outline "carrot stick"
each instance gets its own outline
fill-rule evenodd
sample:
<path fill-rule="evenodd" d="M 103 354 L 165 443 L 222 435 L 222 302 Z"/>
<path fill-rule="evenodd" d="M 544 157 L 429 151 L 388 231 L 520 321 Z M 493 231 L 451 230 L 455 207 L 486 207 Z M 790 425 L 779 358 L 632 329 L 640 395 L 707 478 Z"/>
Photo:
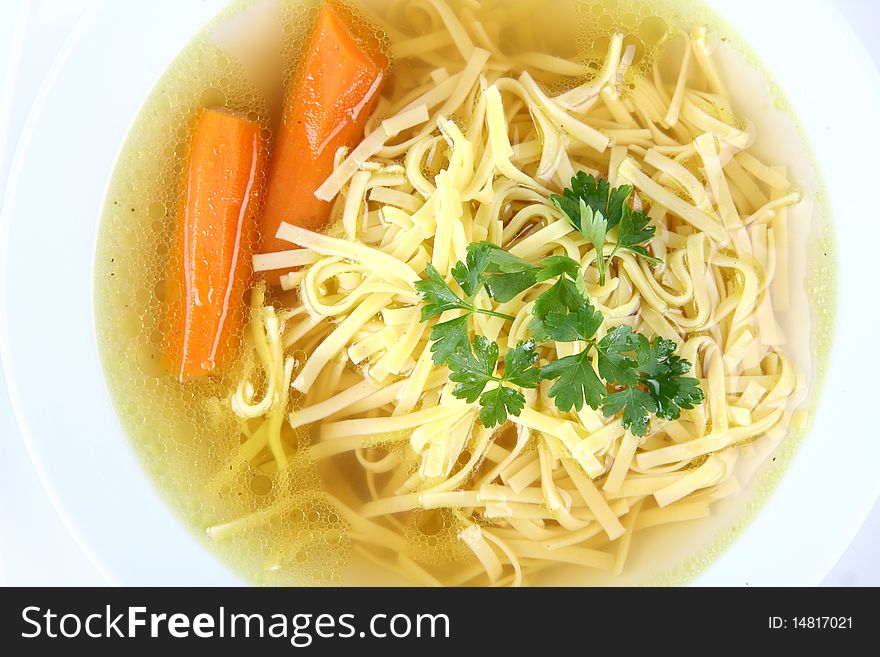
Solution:
<path fill-rule="evenodd" d="M 243 296 L 251 277 L 250 250 L 256 224 L 265 155 L 259 125 L 222 109 L 208 109 L 197 117 L 188 161 L 183 173 L 182 186 L 183 190 L 175 243 L 167 282 L 176 293 L 170 300 L 165 332 L 165 358 L 168 365 L 181 381 L 201 376 L 221 369 L 230 356 L 243 316 Z"/>
<path fill-rule="evenodd" d="M 332 204 L 315 198 L 314 192 L 332 172 L 335 153 L 340 146 L 353 147 L 362 139 L 365 124 L 377 101 L 386 76 L 389 61 L 375 37 L 357 24 L 342 7 L 325 1 L 303 55 L 298 75 L 287 90 L 282 118 L 273 148 L 263 223 L 262 251 L 289 250 L 289 244 L 274 237 L 282 220 L 308 229 L 318 229 L 326 224 Z"/>

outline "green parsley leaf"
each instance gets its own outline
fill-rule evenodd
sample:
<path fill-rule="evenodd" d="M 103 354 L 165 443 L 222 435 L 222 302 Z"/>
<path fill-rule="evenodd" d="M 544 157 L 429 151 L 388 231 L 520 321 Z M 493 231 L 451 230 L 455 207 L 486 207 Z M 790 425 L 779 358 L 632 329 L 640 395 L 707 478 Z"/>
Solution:
<path fill-rule="evenodd" d="M 461 309 L 471 313 L 480 313 L 512 321 L 514 317 L 494 310 L 476 307 L 471 301 L 485 282 L 485 271 L 491 261 L 490 254 L 503 250 L 487 242 L 481 242 L 469 247 L 465 262 L 457 262 L 452 269 L 452 276 L 468 296 L 469 300 L 462 299 L 451 289 L 437 269 L 431 264 L 427 265 L 425 271 L 427 278 L 417 281 L 414 286 L 419 296 L 425 303 L 421 310 L 421 322 L 449 310 Z"/>
<path fill-rule="evenodd" d="M 524 291 L 531 287 L 537 282 L 536 277 L 536 273 L 532 271 L 525 271 L 521 272 L 494 275 L 486 278 L 486 288 L 492 298 L 501 303 L 505 303 L 511 300 Z"/>
<path fill-rule="evenodd" d="M 536 298 L 532 311 L 533 315 L 538 318 L 543 318 L 552 312 L 573 311 L 577 310 L 586 300 L 578 291 L 573 281 L 566 278 L 560 278 L 549 288 Z"/>
<path fill-rule="evenodd" d="M 567 256 L 547 256 L 542 262 L 543 267 L 537 274 L 536 281 L 539 282 L 565 275 L 575 281 L 581 278 L 580 262 Z"/>
<path fill-rule="evenodd" d="M 619 225 L 614 252 L 621 249 L 628 250 L 637 254 L 655 264 L 661 263 L 662 261 L 649 255 L 642 245 L 652 239 L 657 229 L 653 226 L 649 226 L 650 219 L 644 212 L 631 210 L 627 208 Z"/>
<path fill-rule="evenodd" d="M 632 186 L 628 185 L 621 185 L 612 189 L 609 195 L 605 213 L 604 214 L 607 220 L 609 230 L 618 225 L 622 220 L 628 208 L 628 200 L 633 190 Z"/>
<path fill-rule="evenodd" d="M 651 414 L 657 412 L 657 407 L 653 398 L 647 393 L 635 387 L 628 387 L 619 391 L 611 393 L 606 396 L 602 406 L 603 414 L 607 417 L 613 415 L 623 409 L 622 425 L 636 436 L 642 436 L 646 433 Z"/>
<path fill-rule="evenodd" d="M 595 334 L 603 320 L 602 316 L 592 305 L 587 298 L 578 291 L 575 283 L 565 278 L 560 278 L 555 284 L 536 299 L 532 311 L 533 317 L 529 326 L 534 338 L 538 340 L 552 340 L 560 342 L 570 342 L 578 340 L 590 340 Z"/>
<path fill-rule="evenodd" d="M 673 355 L 676 348 L 675 342 L 671 340 L 660 338 L 655 338 L 647 350 L 643 352 L 638 364 L 639 371 L 643 375 L 657 375 L 664 371 L 668 368 L 676 370 L 674 374 L 684 374 L 689 370 L 690 366 L 686 361 Z M 688 368 L 680 371 L 682 366 L 686 364 Z M 670 359 L 676 359 L 671 364 Z"/>
<path fill-rule="evenodd" d="M 534 342 L 530 340 L 519 343 L 504 355 L 504 376 L 496 376 L 495 371 L 499 354 L 498 344 L 478 335 L 472 345 L 468 342 L 448 357 L 447 362 L 451 370 L 450 379 L 458 384 L 453 390 L 454 396 L 472 403 L 479 398 L 481 407 L 480 414 L 481 420 L 487 428 L 503 423 L 509 415 L 519 415 L 526 401 L 521 392 L 503 384 L 508 383 L 521 387 L 535 388 L 540 380 L 540 371 L 534 365 L 538 358 Z M 497 388 L 485 392 L 486 387 L 491 380 L 499 383 Z"/>
<path fill-rule="evenodd" d="M 649 395 L 653 398 L 657 406 L 656 415 L 667 420 L 675 420 L 680 417 L 681 409 L 691 409 L 704 401 L 704 395 L 699 386 L 699 380 L 691 377 L 678 377 L 665 375 L 649 379 L 644 379 Z"/>
<path fill-rule="evenodd" d="M 425 303 L 421 310 L 421 320 L 424 321 L 451 309 L 464 309 L 469 310 L 473 308 L 451 290 L 437 269 L 429 263 L 424 270 L 428 278 L 417 281 L 414 286 L 418 295 Z"/>
<path fill-rule="evenodd" d="M 552 324 L 558 321 L 560 317 L 576 311 L 583 305 L 585 299 L 578 291 L 574 282 L 564 277 L 558 279 L 553 285 L 536 298 L 531 312 L 533 316 L 529 326 L 534 338 L 539 341 L 546 341 L 552 339 L 550 329 Z M 571 341 L 579 338 L 575 337 L 566 339 L 560 339 L 560 341 Z"/>
<path fill-rule="evenodd" d="M 679 419 L 681 409 L 690 409 L 703 401 L 704 397 L 697 378 L 681 376 L 690 372 L 691 363 L 673 354 L 677 345 L 672 341 L 659 338 L 655 338 L 646 357 L 640 361 L 637 367 L 640 373 L 640 381 L 656 404 L 656 416 L 671 420 Z"/>
<path fill-rule="evenodd" d="M 622 185 L 612 189 L 607 180 L 580 171 L 570 180 L 570 188 L 563 190 L 562 196 L 552 195 L 551 200 L 567 217 L 575 228 L 583 233 L 581 201 L 594 213 L 599 212 L 606 221 L 608 231 L 620 222 L 629 197 L 632 192 L 632 187 L 628 185 Z"/>
<path fill-rule="evenodd" d="M 538 270 L 538 267 L 515 255 L 510 253 L 501 247 L 490 242 L 483 241 L 475 244 L 488 249 L 490 265 L 488 270 L 492 272 L 511 273 L 516 273 L 529 270 Z"/>
<path fill-rule="evenodd" d="M 645 336 L 631 332 L 628 328 L 618 327 L 606 346 L 613 355 L 614 363 L 605 367 L 613 367 L 617 383 L 626 386 L 621 390 L 609 394 L 603 405 L 603 412 L 608 416 L 624 409 L 623 425 L 636 435 L 645 435 L 651 414 L 670 420 L 678 419 L 682 409 L 691 409 L 705 398 L 696 378 L 681 376 L 691 369 L 691 363 L 673 354 L 676 347 L 674 341 L 658 338 L 649 342 Z"/>
<path fill-rule="evenodd" d="M 525 290 L 533 286 L 537 281 L 537 277 L 542 268 L 514 255 L 495 245 L 488 242 L 480 242 L 476 245 L 487 245 L 488 263 L 486 268 L 485 285 L 487 290 L 492 298 L 502 303 L 509 301 Z"/>
<path fill-rule="evenodd" d="M 489 428 L 501 424 L 506 421 L 508 415 L 519 416 L 525 404 L 525 397 L 521 392 L 511 388 L 499 385 L 499 387 L 483 393 L 480 397 L 480 419 L 484 427 Z"/>
<path fill-rule="evenodd" d="M 499 353 L 499 348 L 497 342 L 489 341 L 486 337 L 477 335 L 473 343 L 473 350 L 470 343 L 451 354 L 447 359 L 451 372 L 449 379 L 459 384 L 453 389 L 454 396 L 472 403 L 478 398 L 490 381 L 499 380 L 494 375 Z"/>
<path fill-rule="evenodd" d="M 542 262 L 542 268 L 537 275 L 537 282 L 539 282 L 562 276 L 566 276 L 572 279 L 575 283 L 576 288 L 579 293 L 585 297 L 587 296 L 586 285 L 580 263 L 578 261 L 566 256 L 547 256 Z"/>
<path fill-rule="evenodd" d="M 472 300 L 484 283 L 484 274 L 490 262 L 490 250 L 497 247 L 487 242 L 470 244 L 467 248 L 466 258 L 464 262 L 459 261 L 453 267 L 451 271 L 453 277 L 459 284 L 467 297 Z"/>
<path fill-rule="evenodd" d="M 609 331 L 596 345 L 598 356 L 598 370 L 603 379 L 609 383 L 625 385 L 635 385 L 638 381 L 637 362 L 635 358 L 629 354 L 635 351 L 639 345 L 639 338 L 646 341 L 643 335 L 632 333 L 631 327 L 627 325 L 620 325 Z"/>
<path fill-rule="evenodd" d="M 599 283 L 604 285 L 607 265 L 619 250 L 628 250 L 655 264 L 662 262 L 649 254 L 643 245 L 653 237 L 656 228 L 649 225 L 650 219 L 645 213 L 631 209 L 627 203 L 634 189 L 629 185 L 623 185 L 612 188 L 607 180 L 597 178 L 579 171 L 571 180 L 571 187 L 563 190 L 563 196 L 553 195 L 550 199 L 566 216 L 571 224 L 594 246 L 597 254 L 597 267 L 599 274 Z M 618 227 L 616 240 L 610 255 L 606 259 L 603 252 L 607 235 L 614 227 Z"/>
<path fill-rule="evenodd" d="M 572 342 L 578 340 L 588 340 L 593 337 L 603 321 L 603 316 L 588 303 L 569 314 L 555 313 L 548 314 L 544 321 L 544 329 L 550 338 L 558 342 Z"/>
<path fill-rule="evenodd" d="M 580 203 L 581 219 L 581 232 L 584 236 L 594 247 L 596 254 L 596 262 L 599 275 L 600 284 L 604 284 L 605 278 L 605 269 L 606 261 L 604 255 L 604 247 L 606 239 L 608 224 L 601 211 L 597 210 L 595 212 L 581 199 Z"/>
<path fill-rule="evenodd" d="M 525 388 L 535 388 L 540 380 L 540 373 L 538 368 L 533 367 L 538 358 L 535 342 L 530 340 L 519 343 L 505 354 L 504 361 L 504 372 L 503 381 Z"/>
<path fill-rule="evenodd" d="M 580 231 L 594 246 L 598 250 L 602 249 L 605 243 L 608 230 L 608 222 L 601 210 L 594 210 L 590 207 L 581 198 L 580 203 L 580 215 L 581 213 Z"/>
<path fill-rule="evenodd" d="M 468 315 L 463 316 L 437 324 L 432 328 L 430 336 L 432 341 L 431 350 L 433 354 L 433 362 L 437 365 L 441 365 L 462 348 L 469 348 L 468 325 Z"/>
<path fill-rule="evenodd" d="M 599 379 L 592 365 L 589 347 L 578 354 L 567 356 L 551 362 L 540 370 L 540 378 L 550 380 L 559 378 L 549 390 L 549 396 L 554 399 L 556 406 L 565 413 L 573 408 L 579 411 L 585 402 L 594 409 L 598 408 L 607 392 L 605 384 Z"/>

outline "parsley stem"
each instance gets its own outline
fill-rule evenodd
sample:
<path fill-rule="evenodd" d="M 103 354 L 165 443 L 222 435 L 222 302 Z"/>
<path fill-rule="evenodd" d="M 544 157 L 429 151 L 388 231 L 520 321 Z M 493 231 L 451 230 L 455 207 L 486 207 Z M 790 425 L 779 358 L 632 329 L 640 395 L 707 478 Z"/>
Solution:
<path fill-rule="evenodd" d="M 613 248 L 611 252 L 606 258 L 603 252 L 599 257 L 600 262 L 597 261 L 597 265 L 599 270 L 599 285 L 604 287 L 606 278 L 605 274 L 619 249 L 620 246 L 618 242 Z"/>
<path fill-rule="evenodd" d="M 495 311 L 473 307 L 472 306 L 472 311 L 478 313 L 500 318 L 510 321 L 514 321 L 516 318 L 513 316 Z"/>
<path fill-rule="evenodd" d="M 611 261 L 614 257 L 618 251 L 620 247 L 620 245 L 618 242 L 613 248 L 611 253 L 608 257 L 608 263 L 610 264 Z"/>

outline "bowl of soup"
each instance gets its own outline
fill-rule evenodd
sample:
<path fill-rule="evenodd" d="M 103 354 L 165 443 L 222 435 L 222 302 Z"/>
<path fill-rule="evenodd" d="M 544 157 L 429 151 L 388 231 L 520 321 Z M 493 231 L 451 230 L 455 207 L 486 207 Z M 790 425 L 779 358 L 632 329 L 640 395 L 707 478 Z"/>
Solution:
<path fill-rule="evenodd" d="M 126 7 L 100 5 L 82 20 L 53 68 L 25 129 L 3 207 L 0 343 L 17 421 L 45 485 L 75 538 L 108 577 L 121 583 L 464 586 L 817 583 L 840 554 L 878 495 L 868 406 L 879 314 L 869 296 L 877 276 L 866 250 L 877 227 L 865 215 L 876 136 L 868 128 L 880 104 L 879 78 L 853 37 L 830 5 L 800 11 L 740 2 L 360 0 L 258 0 Z M 811 24 L 823 33 L 823 49 L 813 48 Z"/>

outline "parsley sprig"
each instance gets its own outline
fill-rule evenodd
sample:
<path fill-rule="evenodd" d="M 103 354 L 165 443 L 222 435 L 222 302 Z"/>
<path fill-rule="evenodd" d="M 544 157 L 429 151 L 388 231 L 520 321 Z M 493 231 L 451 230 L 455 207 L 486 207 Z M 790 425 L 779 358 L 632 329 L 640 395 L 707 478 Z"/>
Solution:
<path fill-rule="evenodd" d="M 540 371 L 535 365 L 538 358 L 534 341 L 523 341 L 506 353 L 503 359 L 503 374 L 495 375 L 499 354 L 499 345 L 483 336 L 476 336 L 473 345 L 468 344 L 451 355 L 447 361 L 451 371 L 450 379 L 458 384 L 452 390 L 454 395 L 471 403 L 479 398 L 481 422 L 487 427 L 503 423 L 509 414 L 517 417 L 526 403 L 522 392 L 505 384 L 510 384 L 524 388 L 535 388 L 540 380 Z M 496 382 L 497 386 L 487 391 L 485 389 L 490 382 Z"/>
<path fill-rule="evenodd" d="M 608 181 L 579 171 L 571 180 L 571 187 L 564 190 L 562 195 L 552 195 L 551 200 L 564 214 L 569 221 L 596 249 L 596 260 L 600 284 L 605 285 L 607 267 L 618 251 L 624 250 L 632 252 L 654 264 L 660 264 L 660 260 L 650 255 L 644 246 L 655 234 L 655 227 L 650 225 L 650 219 L 644 212 L 630 208 L 628 202 L 633 190 L 630 185 L 623 185 L 612 188 Z M 606 257 L 604 253 L 606 236 L 617 228 L 611 253 Z"/>
<path fill-rule="evenodd" d="M 510 416 L 519 416 L 526 402 L 521 389 L 535 389 L 542 380 L 554 381 L 547 394 L 561 412 L 579 411 L 585 405 L 601 410 L 606 417 L 620 413 L 623 426 L 637 436 L 646 434 L 652 414 L 672 421 L 704 399 L 697 379 L 686 376 L 692 364 L 674 354 L 675 342 L 657 337 L 651 340 L 625 324 L 612 328 L 600 340 L 596 336 L 605 318 L 589 301 L 580 262 L 566 256 L 551 256 L 534 265 L 486 241 L 469 245 L 465 260 L 454 265 L 449 274 L 465 296 L 457 294 L 434 266 L 426 266 L 426 279 L 416 282 L 416 290 L 423 301 L 422 322 L 450 310 L 463 310 L 463 315 L 434 325 L 431 336 L 434 363 L 449 366 L 454 396 L 472 403 L 479 400 L 481 421 L 486 428 L 501 424 Z M 622 248 L 655 262 L 641 244 L 651 238 L 655 230 L 644 213 L 631 210 L 626 204 L 633 188 L 626 186 L 611 188 L 606 181 L 579 173 L 572 181 L 572 188 L 552 199 L 599 251 L 608 230 L 617 228 L 616 242 L 608 261 Z M 501 357 L 500 345 L 481 335 L 469 338 L 469 317 L 477 312 L 513 322 L 514 316 L 474 305 L 481 289 L 495 302 L 506 303 L 539 283 L 553 280 L 552 284 L 533 300 L 529 328 L 532 339 L 520 342 Z M 582 343 L 582 351 L 539 365 L 538 343 L 551 341 Z M 598 257 L 600 283 L 604 283 L 605 258 Z M 577 207 L 577 224 L 572 212 Z"/>
<path fill-rule="evenodd" d="M 651 414 L 670 420 L 678 419 L 682 409 L 691 409 L 703 401 L 703 394 L 695 378 L 683 376 L 691 369 L 691 363 L 673 354 L 676 346 L 672 340 L 657 338 L 650 342 L 644 335 L 633 333 L 629 325 L 621 325 L 609 332 L 598 344 L 600 374 L 614 385 L 614 391 L 608 394 L 602 404 L 603 412 L 607 417 L 623 410 L 623 426 L 637 435 L 642 435 L 646 432 Z"/>
<path fill-rule="evenodd" d="M 451 289 L 437 269 L 433 265 L 428 264 L 425 271 L 427 278 L 417 282 L 415 285 L 417 292 L 426 303 L 422 308 L 421 314 L 423 321 L 449 310 L 461 309 L 471 313 L 481 313 L 513 321 L 513 316 L 502 313 L 489 309 L 480 308 L 474 305 L 473 300 L 474 294 L 468 294 L 466 299 L 462 298 Z M 468 277 L 473 276 L 473 272 L 465 269 L 464 263 L 460 262 L 454 267 Z M 459 281 L 464 290 L 466 285 L 470 288 L 470 282 L 466 280 L 464 284 Z M 477 274 L 482 284 L 482 273 Z M 453 271 L 453 276 L 458 279 Z"/>
<path fill-rule="evenodd" d="M 465 311 L 462 316 L 434 325 L 431 334 L 433 358 L 435 364 L 442 364 L 468 342 L 468 317 L 474 313 L 487 315 L 513 321 L 513 316 L 475 305 L 475 299 L 480 290 L 485 289 L 491 298 L 502 303 L 509 301 L 525 290 L 536 284 L 543 270 L 489 242 L 484 241 L 469 245 L 465 261 L 456 263 L 450 271 L 452 278 L 462 290 L 464 297 L 457 295 L 434 266 L 429 264 L 425 270 L 427 278 L 416 282 L 415 287 L 418 294 L 425 304 L 421 310 L 421 320 L 425 321 L 446 311 L 459 309 Z"/>

